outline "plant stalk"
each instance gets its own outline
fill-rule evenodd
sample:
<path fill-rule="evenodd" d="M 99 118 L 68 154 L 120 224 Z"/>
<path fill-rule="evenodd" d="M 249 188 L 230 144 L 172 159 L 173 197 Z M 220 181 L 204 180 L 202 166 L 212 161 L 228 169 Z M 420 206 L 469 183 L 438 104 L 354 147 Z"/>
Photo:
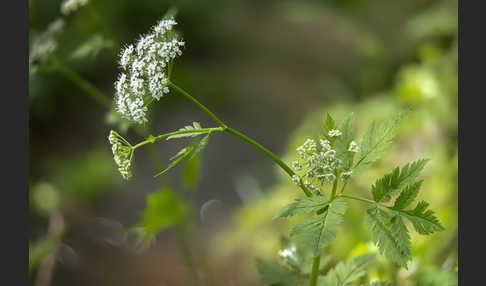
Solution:
<path fill-rule="evenodd" d="M 316 286 L 319 273 L 320 259 L 321 256 L 320 255 L 313 258 L 312 270 L 309 282 L 309 286 Z"/>
<path fill-rule="evenodd" d="M 291 177 L 296 174 L 290 167 L 274 154 L 270 151 L 254 140 L 243 134 L 229 127 L 225 124 L 213 113 L 197 100 L 184 90 L 173 83 L 169 81 L 169 85 L 177 91 L 182 95 L 197 105 L 200 109 L 211 117 L 214 121 L 220 125 L 223 130 L 239 138 L 247 143 L 251 145 L 263 153 L 273 161 L 287 173 Z M 312 194 L 301 182 L 300 187 L 309 198 Z"/>

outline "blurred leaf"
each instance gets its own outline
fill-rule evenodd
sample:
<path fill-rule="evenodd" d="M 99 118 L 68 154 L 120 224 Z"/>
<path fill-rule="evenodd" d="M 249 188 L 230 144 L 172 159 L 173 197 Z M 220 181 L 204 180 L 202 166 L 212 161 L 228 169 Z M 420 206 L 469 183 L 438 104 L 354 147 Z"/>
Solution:
<path fill-rule="evenodd" d="M 454 286 L 458 285 L 458 272 L 451 272 L 445 271 L 434 266 L 428 265 L 424 265 L 417 270 L 412 276 L 412 280 L 418 285 L 423 286 Z"/>
<path fill-rule="evenodd" d="M 105 49 L 109 49 L 114 47 L 114 43 L 111 40 L 104 38 L 102 34 L 98 33 L 93 35 L 85 41 L 76 49 L 71 53 L 70 58 L 72 60 L 94 60 L 101 50 Z"/>
<path fill-rule="evenodd" d="M 182 177 L 182 183 L 185 188 L 190 189 L 195 189 L 199 183 L 201 171 L 202 155 L 202 153 L 198 154 L 200 155 L 195 156 L 190 160 L 186 160 L 184 165 Z"/>
<path fill-rule="evenodd" d="M 143 238 L 141 242 L 147 241 L 158 233 L 169 227 L 174 225 L 181 221 L 186 215 L 188 211 L 188 208 L 185 203 L 177 199 L 170 188 L 165 188 L 150 194 L 146 198 L 146 207 L 141 216 L 141 221 L 136 225 L 143 228 L 144 230 Z"/>
<path fill-rule="evenodd" d="M 330 270 L 328 272 L 326 275 L 318 280 L 318 285 L 327 286 L 346 286 L 353 285 L 353 282 L 362 277 L 366 275 L 365 269 L 371 264 L 375 261 L 375 254 L 367 254 L 361 256 L 355 257 L 344 262 L 340 262 Z"/>
<path fill-rule="evenodd" d="M 260 277 L 261 281 L 266 284 L 278 286 L 296 286 L 299 278 L 299 273 L 282 266 L 276 262 L 268 261 L 258 258 L 256 259 L 256 264 Z"/>

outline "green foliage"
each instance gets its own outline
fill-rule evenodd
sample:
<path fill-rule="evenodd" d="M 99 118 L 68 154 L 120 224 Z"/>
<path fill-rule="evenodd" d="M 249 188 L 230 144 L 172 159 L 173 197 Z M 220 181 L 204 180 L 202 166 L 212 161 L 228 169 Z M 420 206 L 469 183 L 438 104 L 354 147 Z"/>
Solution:
<path fill-rule="evenodd" d="M 427 265 L 419 268 L 412 276 L 412 278 L 417 285 L 424 286 L 458 286 L 458 272 L 449 272 L 431 265 Z"/>
<path fill-rule="evenodd" d="M 79 47 L 72 52 L 70 58 L 73 60 L 84 60 L 88 59 L 91 60 L 95 59 L 100 52 L 105 49 L 109 49 L 113 48 L 114 44 L 112 40 L 106 39 L 102 34 L 98 33 L 93 35 L 88 39 L 82 43 Z"/>
<path fill-rule="evenodd" d="M 371 264 L 375 261 L 375 254 L 365 254 L 367 255 L 358 256 L 343 262 L 344 261 L 339 262 L 338 264 L 328 271 L 326 275 L 320 279 L 318 285 L 325 286 L 346 286 L 353 285 L 353 282 L 366 275 L 365 269 Z"/>
<path fill-rule="evenodd" d="M 419 234 L 426 235 L 439 231 L 444 229 L 437 218 L 432 210 L 427 210 L 429 203 L 424 201 L 420 201 L 415 208 L 415 209 L 407 211 L 401 211 L 400 214 L 401 214 L 411 221 L 415 229 Z"/>
<path fill-rule="evenodd" d="M 390 120 L 384 122 L 377 128 L 374 121 L 363 136 L 360 145 L 360 153 L 358 161 L 354 168 L 354 173 L 356 174 L 360 173 L 370 167 L 370 165 L 382 157 L 390 147 L 393 139 L 397 133 L 405 115 L 404 113 L 400 113 Z"/>
<path fill-rule="evenodd" d="M 342 160 L 344 170 L 350 169 L 353 163 L 355 153 L 348 151 L 349 146 L 354 137 L 353 117 L 353 113 L 350 113 L 340 125 L 338 129 L 343 133 L 336 140 L 335 147 L 336 153 L 338 158 Z"/>
<path fill-rule="evenodd" d="M 403 188 L 407 185 L 412 183 L 423 169 L 425 165 L 429 160 L 427 159 L 421 159 L 405 165 L 400 172 L 400 167 L 396 167 L 392 172 L 377 180 L 375 184 L 372 187 L 372 191 L 373 197 L 376 202 L 387 202 Z"/>
<path fill-rule="evenodd" d="M 360 286 L 392 286 L 391 284 L 387 282 L 375 281 L 373 282 L 371 282 L 367 284 L 363 284 Z"/>
<path fill-rule="evenodd" d="M 180 150 L 177 154 L 170 158 L 171 162 L 167 168 L 158 173 L 154 177 L 162 175 L 166 173 L 186 158 L 191 154 L 190 160 L 196 156 L 207 146 L 211 133 L 209 133 L 201 139 L 194 141 L 191 145 L 187 146 Z M 194 135 L 194 133 L 188 133 L 193 137 L 201 134 L 201 133 Z M 179 134 L 182 135 L 188 135 L 186 134 Z"/>
<path fill-rule="evenodd" d="M 417 196 L 419 192 L 419 190 L 422 184 L 423 180 L 416 182 L 405 187 L 403 191 L 401 191 L 400 196 L 396 199 L 394 204 L 392 208 L 395 210 L 401 210 L 408 207 L 415 199 Z"/>
<path fill-rule="evenodd" d="M 264 260 L 260 258 L 256 258 L 256 264 L 261 280 L 263 283 L 275 286 L 296 286 L 299 279 L 299 272 L 295 271 L 281 265 L 275 262 Z"/>
<path fill-rule="evenodd" d="M 184 127 L 179 129 L 178 131 L 193 131 L 191 132 L 185 133 L 172 135 L 167 137 L 167 141 L 168 140 L 176 138 L 195 137 L 207 133 L 207 131 L 200 131 L 201 127 L 201 125 L 197 122 L 193 122 L 193 125 L 188 125 Z"/>
<path fill-rule="evenodd" d="M 372 240 L 377 246 L 381 254 L 383 254 L 391 261 L 403 267 L 407 268 L 407 261 L 411 259 L 410 238 L 408 231 L 400 217 L 398 216 L 391 217 L 388 213 L 380 209 L 376 205 L 367 210 L 367 214 L 365 218 L 365 222 L 372 235 Z"/>
<path fill-rule="evenodd" d="M 326 112 L 326 116 L 325 121 L 323 127 L 324 134 L 330 139 L 332 138 L 326 135 L 330 132 L 329 131 L 335 128 L 335 122 L 334 120 L 328 112 Z"/>
<path fill-rule="evenodd" d="M 285 206 L 272 218 L 274 219 L 279 218 L 283 218 L 291 216 L 298 214 L 310 213 L 319 211 L 329 205 L 329 201 L 323 197 L 319 196 L 309 197 L 301 199 L 296 199 L 296 201 Z"/>
<path fill-rule="evenodd" d="M 344 214 L 347 208 L 346 202 L 341 198 L 336 198 L 331 202 L 326 210 L 321 214 L 310 217 L 305 219 L 295 226 L 291 232 L 291 236 L 295 236 L 299 243 L 308 243 L 312 249 L 315 256 L 319 256 L 326 246 L 335 238 L 337 231 L 337 227 L 342 223 Z"/>
<path fill-rule="evenodd" d="M 136 225 L 144 229 L 143 237 L 140 242 L 145 242 L 149 240 L 158 233 L 167 228 L 176 224 L 186 216 L 188 209 L 184 203 L 175 197 L 172 190 L 168 188 L 165 188 L 150 194 L 146 198 L 146 202 L 147 206 L 141 215 L 141 221 Z"/>

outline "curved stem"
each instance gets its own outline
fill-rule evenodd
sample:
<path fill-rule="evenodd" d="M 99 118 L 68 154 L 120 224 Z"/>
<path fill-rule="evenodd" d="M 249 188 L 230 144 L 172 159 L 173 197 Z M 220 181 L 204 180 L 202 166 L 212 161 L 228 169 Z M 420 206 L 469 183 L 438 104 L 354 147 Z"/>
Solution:
<path fill-rule="evenodd" d="M 254 140 L 243 134 L 227 126 L 213 113 L 188 93 L 170 81 L 168 84 L 182 95 L 197 105 L 200 109 L 211 117 L 214 121 L 220 125 L 223 130 L 241 139 L 254 147 L 266 155 L 280 167 L 291 177 L 296 174 L 291 168 L 278 157 L 270 151 Z M 308 197 L 312 197 L 312 193 L 301 182 L 300 187 Z"/>
<path fill-rule="evenodd" d="M 169 81 L 168 85 L 175 89 L 177 91 L 182 95 L 191 101 L 198 106 L 201 110 L 207 114 L 219 125 L 223 128 L 227 128 L 227 126 L 215 115 L 208 109 L 197 100 L 181 88 Z"/>
<path fill-rule="evenodd" d="M 77 85 L 90 96 L 96 101 L 105 107 L 111 110 L 111 101 L 101 92 L 97 88 L 80 76 L 75 72 L 66 66 L 56 57 L 52 56 L 53 63 L 58 71 L 65 77 Z"/>
<path fill-rule="evenodd" d="M 319 273 L 320 259 L 320 255 L 313 258 L 312 270 L 309 282 L 309 286 L 314 286 L 317 284 L 317 280 Z"/>

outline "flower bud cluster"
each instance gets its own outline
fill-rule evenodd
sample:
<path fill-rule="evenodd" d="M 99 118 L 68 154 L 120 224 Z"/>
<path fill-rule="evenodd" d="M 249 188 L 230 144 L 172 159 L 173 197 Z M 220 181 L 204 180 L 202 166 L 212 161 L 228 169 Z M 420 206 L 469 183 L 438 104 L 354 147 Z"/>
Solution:
<path fill-rule="evenodd" d="M 331 148 L 331 143 L 327 140 L 320 140 L 318 145 L 314 139 L 307 139 L 302 146 L 298 147 L 296 150 L 299 156 L 299 160 L 293 162 L 292 166 L 295 172 L 303 174 L 301 176 L 295 175 L 292 179 L 294 183 L 298 184 L 303 183 L 305 187 L 317 193 L 322 193 L 318 186 L 322 186 L 326 182 L 332 183 L 336 178 L 335 171 L 341 168 L 341 160 L 336 157 L 336 151 Z"/>
<path fill-rule="evenodd" d="M 116 132 L 112 130 L 108 137 L 109 141 L 112 146 L 112 150 L 116 164 L 118 165 L 118 169 L 123 178 L 127 180 L 132 177 L 131 167 L 131 163 L 133 152 L 133 147 L 122 137 Z"/>
<path fill-rule="evenodd" d="M 182 55 L 182 49 L 185 43 L 179 40 L 173 31 L 173 26 L 177 24 L 173 19 L 163 19 L 153 28 L 151 33 L 141 37 L 135 45 L 129 45 L 124 48 L 120 55 L 119 63 L 122 70 L 115 84 L 116 94 L 116 106 L 117 110 L 123 117 L 140 124 L 147 122 L 146 114 L 148 106 L 153 99 L 158 100 L 163 96 L 169 92 L 167 71 L 170 62 L 178 56 Z"/>

